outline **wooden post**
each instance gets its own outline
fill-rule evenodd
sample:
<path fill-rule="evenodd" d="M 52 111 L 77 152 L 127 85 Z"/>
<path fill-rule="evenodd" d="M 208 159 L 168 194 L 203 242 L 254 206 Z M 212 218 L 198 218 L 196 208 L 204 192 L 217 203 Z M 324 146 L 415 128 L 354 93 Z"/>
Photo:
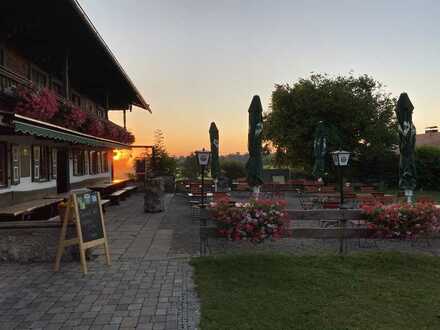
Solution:
<path fill-rule="evenodd" d="M 105 100 L 106 106 L 105 104 L 106 111 L 105 116 L 108 121 L 109 104 L 109 95 L 108 91 L 106 91 L 105 96 Z"/>
<path fill-rule="evenodd" d="M 124 129 L 126 129 L 126 111 L 124 108 L 123 113 L 123 121 Z"/>
<path fill-rule="evenodd" d="M 65 58 L 64 75 L 64 80 L 65 96 L 66 100 L 70 100 L 70 84 L 69 71 L 70 63 L 69 52 L 70 51 L 66 50 Z"/>

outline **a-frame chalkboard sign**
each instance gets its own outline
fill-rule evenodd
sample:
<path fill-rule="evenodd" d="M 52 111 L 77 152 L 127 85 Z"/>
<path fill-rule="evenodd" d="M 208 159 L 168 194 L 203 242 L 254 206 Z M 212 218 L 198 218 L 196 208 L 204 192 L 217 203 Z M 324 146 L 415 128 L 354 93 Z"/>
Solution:
<path fill-rule="evenodd" d="M 60 263 L 65 247 L 73 245 L 78 245 L 79 249 L 81 269 L 87 275 L 87 271 L 86 250 L 99 245 L 103 245 L 105 252 L 107 264 L 111 264 L 109 249 L 107 239 L 103 214 L 99 192 L 87 190 L 79 190 L 77 191 L 72 191 L 69 197 L 65 214 L 63 220 L 54 270 L 58 271 L 60 267 Z M 71 238 L 66 238 L 68 225 L 71 221 L 75 222 L 77 237 Z"/>

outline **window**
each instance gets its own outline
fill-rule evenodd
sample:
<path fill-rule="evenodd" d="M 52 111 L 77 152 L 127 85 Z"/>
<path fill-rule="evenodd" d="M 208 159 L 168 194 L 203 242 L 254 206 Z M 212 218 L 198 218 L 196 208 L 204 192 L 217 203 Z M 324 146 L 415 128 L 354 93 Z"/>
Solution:
<path fill-rule="evenodd" d="M 52 89 L 57 95 L 62 96 L 64 95 L 64 90 L 63 85 L 60 81 L 53 79 L 51 83 Z"/>
<path fill-rule="evenodd" d="M 73 170 L 74 168 L 73 175 L 76 176 L 81 176 L 85 174 L 86 172 L 85 173 L 86 162 L 85 155 L 84 151 L 80 150 L 74 150 L 73 153 L 73 165 L 74 163 Z"/>
<path fill-rule="evenodd" d="M 30 147 L 28 146 L 22 146 L 20 152 L 20 174 L 21 178 L 30 177 L 31 175 L 31 162 Z"/>
<path fill-rule="evenodd" d="M 4 143 L 0 143 L 0 186 L 7 186 L 7 151 L 6 144 Z"/>
<path fill-rule="evenodd" d="M 98 174 L 98 161 L 97 152 L 95 151 L 91 151 L 90 154 L 90 174 Z"/>
<path fill-rule="evenodd" d="M 72 92 L 71 96 L 71 100 L 73 104 L 79 107 L 81 107 L 81 99 L 79 95 L 79 94 Z"/>
<path fill-rule="evenodd" d="M 33 181 L 48 181 L 50 177 L 50 172 L 51 166 L 50 161 L 51 157 L 50 148 L 46 146 L 33 146 Z"/>
<path fill-rule="evenodd" d="M 57 178 L 57 149 L 53 148 L 52 151 L 52 178 L 55 179 Z"/>
<path fill-rule="evenodd" d="M 20 182 L 20 148 L 18 145 L 14 145 L 11 147 L 12 155 L 12 162 L 11 166 L 12 172 L 12 184 L 19 184 Z"/>
<path fill-rule="evenodd" d="M 31 70 L 31 79 L 34 84 L 37 88 L 42 89 L 48 86 L 48 77 L 45 73 L 34 67 L 32 67 Z"/>

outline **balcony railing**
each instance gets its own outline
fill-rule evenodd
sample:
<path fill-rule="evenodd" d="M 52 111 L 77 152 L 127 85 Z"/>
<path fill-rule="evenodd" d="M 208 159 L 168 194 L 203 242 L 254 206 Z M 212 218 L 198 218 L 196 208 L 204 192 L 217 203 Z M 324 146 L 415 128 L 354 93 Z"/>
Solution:
<path fill-rule="evenodd" d="M 0 65 L 0 90 L 1 92 L 5 92 L 7 90 L 12 87 L 21 86 L 25 86 L 30 87 L 31 85 L 31 81 L 26 78 L 16 74 Z"/>
<path fill-rule="evenodd" d="M 7 95 L 7 91 L 12 88 L 21 86 L 29 88 L 32 90 L 38 90 L 32 83 L 29 79 L 20 76 L 1 66 L 0 67 L 0 94 Z M 97 106 L 97 112 L 92 112 L 82 109 L 80 110 L 91 115 L 92 120 L 101 122 L 101 132 L 103 128 L 104 130 L 114 132 L 115 126 L 117 126 L 116 129 L 120 133 L 114 133 L 117 137 L 106 137 L 106 138 L 118 140 L 124 140 L 123 143 L 130 143 L 130 138 L 126 136 L 130 134 L 125 131 L 122 127 L 108 120 L 105 115 L 105 109 L 101 107 Z M 63 97 L 57 94 L 53 91 L 57 98 L 59 105 L 66 104 L 67 100 Z M 95 126 L 95 130 L 86 133 L 100 137 L 104 137 L 100 134 L 95 134 L 92 132 L 96 131 L 96 124 Z M 0 109 L 2 110 L 13 111 L 13 109 Z M 66 128 L 77 129 L 68 126 L 67 124 Z M 102 115 L 98 115 L 99 111 Z"/>

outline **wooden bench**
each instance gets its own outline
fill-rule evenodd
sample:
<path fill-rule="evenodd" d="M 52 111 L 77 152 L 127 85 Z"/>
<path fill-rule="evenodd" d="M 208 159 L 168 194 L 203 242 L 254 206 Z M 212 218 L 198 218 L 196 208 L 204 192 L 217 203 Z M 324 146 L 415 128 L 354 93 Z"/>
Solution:
<path fill-rule="evenodd" d="M 21 220 L 25 220 L 29 218 L 31 214 L 40 209 L 47 207 L 51 207 L 50 213 L 52 216 L 56 214 L 57 205 L 64 200 L 61 198 L 44 198 L 42 199 L 32 200 L 5 207 L 0 209 L 0 219 L 11 220 L 15 220 L 18 218 Z"/>
<path fill-rule="evenodd" d="M 104 213 L 106 212 L 106 208 L 109 204 L 110 206 L 111 200 L 107 199 L 101 199 L 101 206 Z"/>
<path fill-rule="evenodd" d="M 124 188 L 127 192 L 128 194 L 132 194 L 131 193 L 136 191 L 138 188 L 137 186 L 128 186 Z"/>
<path fill-rule="evenodd" d="M 111 204 L 116 205 L 117 205 L 121 202 L 120 201 L 125 199 L 127 192 L 127 190 L 123 189 L 122 189 L 114 192 L 107 196 L 110 200 Z"/>

